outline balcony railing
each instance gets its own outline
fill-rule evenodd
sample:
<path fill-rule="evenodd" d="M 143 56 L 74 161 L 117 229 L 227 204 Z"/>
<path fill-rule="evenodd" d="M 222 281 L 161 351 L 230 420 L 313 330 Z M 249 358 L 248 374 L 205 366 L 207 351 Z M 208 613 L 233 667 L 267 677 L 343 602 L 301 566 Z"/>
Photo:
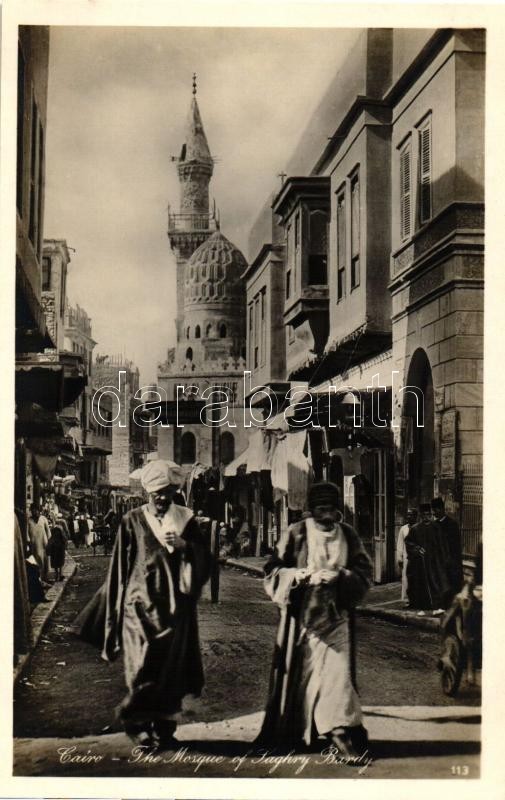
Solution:
<path fill-rule="evenodd" d="M 217 230 L 217 226 L 216 219 L 214 214 L 195 214 L 173 213 L 168 213 L 168 232 L 205 231 L 213 231 Z"/>

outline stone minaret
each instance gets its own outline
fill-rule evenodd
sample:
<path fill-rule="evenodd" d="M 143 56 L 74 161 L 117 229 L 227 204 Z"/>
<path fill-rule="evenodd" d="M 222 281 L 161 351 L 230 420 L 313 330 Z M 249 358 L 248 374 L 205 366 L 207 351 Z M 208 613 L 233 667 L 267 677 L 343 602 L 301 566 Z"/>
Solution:
<path fill-rule="evenodd" d="M 177 287 L 177 315 L 176 319 L 177 341 L 182 337 L 182 322 L 184 310 L 184 295 L 185 265 L 193 253 L 216 229 L 215 215 L 209 212 L 209 185 L 214 165 L 204 130 L 196 97 L 196 75 L 193 75 L 193 95 L 186 125 L 185 140 L 179 157 L 174 159 L 177 163 L 177 167 L 180 185 L 180 213 L 171 213 L 169 207 L 168 222 L 168 235 L 171 247 L 176 257 L 177 271 L 176 277 Z"/>

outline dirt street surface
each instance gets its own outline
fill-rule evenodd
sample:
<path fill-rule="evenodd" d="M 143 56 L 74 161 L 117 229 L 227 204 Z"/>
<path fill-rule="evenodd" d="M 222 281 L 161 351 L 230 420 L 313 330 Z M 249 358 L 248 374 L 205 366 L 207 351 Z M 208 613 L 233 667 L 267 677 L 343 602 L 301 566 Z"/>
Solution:
<path fill-rule="evenodd" d="M 49 741 L 88 737 L 111 744 L 118 739 L 123 749 L 128 746 L 126 737 L 117 735 L 121 728 L 115 719 L 114 710 L 124 695 L 121 660 L 111 666 L 104 662 L 93 647 L 82 642 L 69 631 L 69 626 L 104 578 L 108 562 L 106 557 L 75 553 L 78 568 L 41 639 L 29 665 L 15 691 L 14 735 L 24 741 L 17 752 L 31 757 Z M 193 726 L 196 740 L 205 727 L 227 733 L 235 731 L 236 739 L 251 740 L 250 728 L 259 725 L 264 705 L 278 612 L 264 593 L 260 579 L 233 569 L 224 569 L 221 575 L 220 603 L 211 605 L 208 587 L 204 592 L 200 605 L 200 633 L 206 678 L 205 694 L 183 712 L 180 725 L 188 725 L 184 738 L 191 737 Z M 448 729 L 437 722 L 441 723 L 468 722 L 465 731 L 478 724 L 479 708 L 480 696 L 478 688 L 463 686 L 456 699 L 446 698 L 441 692 L 436 664 L 439 644 L 437 635 L 369 618 L 360 618 L 358 622 L 358 679 L 362 705 L 382 710 L 369 712 L 373 725 L 389 732 L 387 738 L 395 738 L 394 731 L 414 718 L 410 712 L 402 724 L 405 708 L 430 707 L 420 715 L 431 725 L 430 732 L 425 727 L 418 743 L 405 741 L 406 733 L 400 734 L 395 757 L 399 773 L 401 755 L 408 760 L 418 755 L 429 776 L 434 766 L 428 767 L 434 739 L 444 738 L 436 732 Z M 443 769 L 444 776 L 451 777 L 451 746 L 441 740 L 434 750 L 448 760 Z M 477 742 L 458 742 L 456 752 L 472 754 L 475 778 Z M 41 763 L 37 774 L 74 774 L 71 769 L 45 772 Z M 319 772 L 304 768 L 304 777 L 325 776 Z M 207 764 L 206 774 L 219 774 L 218 766 Z M 122 774 L 117 772 L 88 772 L 81 767 L 81 774 Z M 290 775 L 287 765 L 274 774 Z M 466 719 L 459 710 L 466 707 Z M 241 777 L 247 777 L 243 765 Z M 209 740 L 207 750 L 214 746 Z"/>

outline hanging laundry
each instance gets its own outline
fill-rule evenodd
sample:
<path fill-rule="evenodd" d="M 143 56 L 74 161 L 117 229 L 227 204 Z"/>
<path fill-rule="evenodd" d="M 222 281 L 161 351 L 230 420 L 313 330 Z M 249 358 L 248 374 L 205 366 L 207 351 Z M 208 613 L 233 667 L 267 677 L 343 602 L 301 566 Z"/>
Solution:
<path fill-rule="evenodd" d="M 260 472 L 265 458 L 265 454 L 263 442 L 263 433 L 261 429 L 256 429 L 251 434 L 249 438 L 249 445 L 247 451 L 247 473 Z"/>
<path fill-rule="evenodd" d="M 331 451 L 332 455 L 340 457 L 342 464 L 344 476 L 353 475 L 359 475 L 362 473 L 361 462 L 361 455 L 363 451 L 363 448 L 353 448 L 350 450 L 347 448 L 339 448 Z"/>
<path fill-rule="evenodd" d="M 292 510 L 305 510 L 306 506 L 310 475 L 311 471 L 309 462 L 304 452 L 306 443 L 307 431 L 305 430 L 290 433 L 286 438 L 287 444 L 288 502 L 288 507 Z"/>
<path fill-rule="evenodd" d="M 288 451 L 287 440 L 291 434 L 278 438 L 277 443 L 273 453 L 272 460 L 271 479 L 274 492 L 274 500 L 278 500 L 280 496 L 288 493 Z"/>

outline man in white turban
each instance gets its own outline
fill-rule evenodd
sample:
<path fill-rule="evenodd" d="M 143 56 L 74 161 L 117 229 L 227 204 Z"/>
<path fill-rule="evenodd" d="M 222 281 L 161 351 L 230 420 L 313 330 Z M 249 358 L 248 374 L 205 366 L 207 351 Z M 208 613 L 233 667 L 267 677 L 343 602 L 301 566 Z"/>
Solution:
<path fill-rule="evenodd" d="M 156 460 L 148 463 L 141 471 L 141 483 L 149 498 L 146 504 L 127 513 L 122 519 L 112 554 L 106 587 L 106 607 L 102 657 L 111 662 L 123 651 L 127 693 L 118 712 L 127 732 L 136 743 L 154 749 L 168 749 L 175 746 L 176 716 L 186 695 L 199 696 L 204 683 L 197 624 L 197 603 L 201 589 L 209 576 L 210 558 L 207 546 L 191 510 L 175 503 L 172 499 L 185 478 L 183 470 L 172 461 Z M 96 615 L 99 601 L 92 602 L 88 611 L 80 615 L 81 635 L 94 641 L 86 632 L 96 632 Z"/>

